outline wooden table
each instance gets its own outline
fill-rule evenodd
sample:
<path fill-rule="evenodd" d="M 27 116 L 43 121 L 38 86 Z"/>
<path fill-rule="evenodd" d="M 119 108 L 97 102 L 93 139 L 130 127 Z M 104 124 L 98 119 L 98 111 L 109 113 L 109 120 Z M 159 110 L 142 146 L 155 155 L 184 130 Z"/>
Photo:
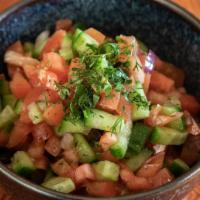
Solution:
<path fill-rule="evenodd" d="M 196 16 L 196 17 L 200 19 L 200 0 L 171 0 L 174 2 L 178 4 L 186 9 Z M 181 200 L 200 200 L 200 184 L 199 186 L 195 188 L 184 198 Z M 21 0 L 0 0 L 0 12 L 1 12 L 10 6 Z M 3 194 L 3 190 L 1 187 L 0 189 L 0 200 L 2 200 L 1 197 L 2 192 Z"/>

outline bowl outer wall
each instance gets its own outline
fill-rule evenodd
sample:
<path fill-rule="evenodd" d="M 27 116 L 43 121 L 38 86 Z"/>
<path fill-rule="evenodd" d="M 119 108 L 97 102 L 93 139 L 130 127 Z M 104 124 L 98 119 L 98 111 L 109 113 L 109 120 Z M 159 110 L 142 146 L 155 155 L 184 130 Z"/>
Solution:
<path fill-rule="evenodd" d="M 14 192 L 18 199 L 35 199 L 33 200 L 41 199 L 42 195 L 45 199 L 49 198 L 54 199 L 93 199 L 91 198 L 76 196 L 66 195 L 44 189 L 31 183 L 24 180 L 3 167 L 4 166 L 0 166 L 0 177 L 3 184 L 7 185 L 7 188 Z M 115 199 L 175 199 L 179 199 L 186 192 L 192 187 L 197 184 L 199 177 L 200 170 L 199 167 L 200 164 L 196 164 L 191 171 L 169 184 L 155 190 L 135 195 L 124 197 L 112 198 Z M 5 47 L 6 47 L 13 42 L 19 37 L 22 32 L 18 31 L 14 24 L 8 24 L 12 18 L 14 19 L 16 13 L 19 17 L 19 13 L 23 8 L 28 10 L 22 14 L 27 15 L 27 12 L 32 8 L 26 5 L 35 5 L 34 1 L 25 1 L 19 5 L 14 7 L 9 11 L 8 11 L 0 17 L 0 37 L 1 37 L 3 29 L 1 25 L 4 24 L 4 26 L 9 25 L 11 28 L 11 30 L 16 30 L 16 34 L 11 32 L 10 35 L 6 33 L 8 37 L 7 41 L 3 43 L 2 51 L 5 51 Z M 190 25 L 186 26 L 186 29 L 200 29 L 200 23 L 196 20 L 190 15 L 179 8 L 173 4 L 169 2 L 161 0 L 154 0 L 160 3 L 180 14 L 184 16 L 193 26 Z M 176 55 L 174 59 L 169 58 L 172 54 L 166 56 L 166 50 L 160 51 L 159 47 L 155 47 L 155 51 L 160 55 L 177 64 L 180 56 Z M 199 38 L 196 38 L 196 35 L 191 37 L 189 42 L 185 41 L 188 47 L 191 41 L 196 39 L 199 45 Z M 23 40 L 29 39 L 29 31 L 23 33 Z M 148 45 L 154 47 L 155 43 L 154 39 L 150 38 L 154 42 L 150 42 Z M 31 35 L 34 37 L 38 34 L 39 29 L 36 28 L 35 34 Z M 89 26 L 96 23 L 90 19 Z M 121 30 L 113 29 L 116 33 L 120 33 Z M 60 17 L 60 15 L 56 16 L 58 17 L 54 17 L 53 22 Z M 23 24 L 21 25 L 17 23 L 23 31 Z M 163 10 L 166 10 L 166 12 L 171 12 L 167 9 L 162 7 Z M 121 25 L 119 21 L 119 27 L 123 27 L 123 23 Z M 183 33 L 184 37 L 186 37 L 188 33 Z M 184 22 L 179 22 L 180 27 Z M 46 23 L 52 24 L 51 20 Z M 105 31 L 109 33 L 108 27 Z M 24 20 L 22 16 L 22 18 L 18 17 L 23 21 Z M 73 4 L 71 0 L 67 1 Z M 145 34 L 141 36 L 145 38 Z M 135 35 L 138 35 L 137 30 Z M 92 3 L 91 0 L 87 2 Z M 1 44 L 4 42 L 0 40 Z M 134 1 L 138 3 L 138 0 Z M 177 15 L 175 18 L 179 18 Z M 184 63 L 180 63 L 181 66 Z M 44 0 L 40 2 L 45 2 Z M 77 18 L 73 16 L 72 18 Z M 155 22 L 153 20 L 151 23 Z M 51 3 L 52 1 L 48 1 Z M 166 42 L 164 39 L 164 43 Z M 148 41 L 144 41 L 148 43 Z M 193 60 L 192 58 L 191 64 Z M 30 9 L 27 9 L 29 7 Z M 184 54 L 187 55 L 187 53 Z"/>

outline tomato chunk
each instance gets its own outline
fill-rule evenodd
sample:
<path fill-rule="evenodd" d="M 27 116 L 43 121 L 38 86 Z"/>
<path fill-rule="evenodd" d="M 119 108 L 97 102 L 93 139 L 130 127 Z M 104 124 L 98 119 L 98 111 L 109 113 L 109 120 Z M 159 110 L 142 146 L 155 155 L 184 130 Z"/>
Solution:
<path fill-rule="evenodd" d="M 64 116 L 64 109 L 62 104 L 60 103 L 56 103 L 58 104 L 52 104 L 49 106 L 47 108 L 44 112 L 43 115 L 44 119 L 48 125 L 55 126 L 59 124 L 63 118 Z"/>
<path fill-rule="evenodd" d="M 86 189 L 88 193 L 89 194 L 93 196 L 102 197 L 113 197 L 118 195 L 120 191 L 118 185 L 116 183 L 107 181 L 103 181 L 101 182 L 93 182 L 89 183 L 86 185 Z"/>
<path fill-rule="evenodd" d="M 45 145 L 45 150 L 50 154 L 55 157 L 57 157 L 59 154 L 61 150 L 60 143 L 60 142 L 59 138 L 58 138 L 54 136 L 50 137 Z"/>
<path fill-rule="evenodd" d="M 100 43 L 100 44 L 104 42 L 105 38 L 106 38 L 104 34 L 103 34 L 99 31 L 93 28 L 90 28 L 84 31 L 89 35 L 99 43 Z"/>
<path fill-rule="evenodd" d="M 23 99 L 28 93 L 31 89 L 31 86 L 29 82 L 25 79 L 21 73 L 16 72 L 13 77 L 12 81 L 10 83 L 10 87 L 13 95 L 17 97 L 18 98 Z"/>
<path fill-rule="evenodd" d="M 158 91 L 156 92 L 161 92 L 166 93 L 171 91 L 174 87 L 174 80 L 173 80 L 169 78 L 163 74 L 159 73 L 161 72 L 154 71 L 153 70 L 150 84 L 150 88 L 153 90 Z"/>
<path fill-rule="evenodd" d="M 48 40 L 44 48 L 43 47 L 42 56 L 46 53 L 53 52 L 54 52 L 58 50 L 59 50 L 60 47 L 63 39 L 66 33 L 64 30 L 59 30 L 55 32 Z"/>
<path fill-rule="evenodd" d="M 71 168 L 69 164 L 63 159 L 59 159 L 58 161 L 51 165 L 52 170 L 59 176 L 64 176 L 64 177 L 68 176 L 69 171 Z"/>
<path fill-rule="evenodd" d="M 186 94 L 182 94 L 180 98 L 181 103 L 183 110 L 187 110 L 189 112 L 193 115 L 197 115 L 200 110 L 200 105 L 195 97 L 191 95 Z"/>

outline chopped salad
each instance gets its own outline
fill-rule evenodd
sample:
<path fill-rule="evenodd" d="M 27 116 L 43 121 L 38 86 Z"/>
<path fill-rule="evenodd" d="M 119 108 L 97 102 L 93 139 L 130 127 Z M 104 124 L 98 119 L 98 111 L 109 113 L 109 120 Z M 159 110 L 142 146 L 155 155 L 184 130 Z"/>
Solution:
<path fill-rule="evenodd" d="M 66 19 L 57 21 L 55 31 L 51 36 L 49 31 L 42 32 L 34 42 L 25 42 L 17 41 L 8 48 L 5 54 L 4 60 L 7 65 L 9 80 L 2 74 L 0 78 L 0 161 L 15 173 L 47 188 L 60 192 L 101 197 L 110 197 L 131 194 L 153 189 L 168 183 L 189 170 L 192 165 L 198 160 L 200 149 L 200 130 L 197 118 L 200 109 L 200 105 L 196 98 L 188 93 L 183 85 L 185 76 L 183 71 L 173 65 L 162 60 L 139 40 L 133 36 L 118 35 L 114 39 L 93 28 L 86 29 L 82 24 L 73 24 L 71 20 Z"/>

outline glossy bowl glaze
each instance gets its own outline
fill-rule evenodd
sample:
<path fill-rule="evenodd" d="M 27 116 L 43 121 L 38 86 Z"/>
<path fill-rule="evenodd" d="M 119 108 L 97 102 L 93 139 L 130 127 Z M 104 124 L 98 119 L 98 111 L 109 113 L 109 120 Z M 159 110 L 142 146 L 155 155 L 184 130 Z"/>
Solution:
<path fill-rule="evenodd" d="M 200 99 L 200 22 L 182 9 L 174 4 L 166 0 L 39 0 L 33 1 L 24 1 L 11 9 L 0 16 L 0 70 L 6 73 L 6 68 L 3 62 L 3 56 L 7 47 L 15 41 L 19 39 L 25 41 L 34 39 L 38 34 L 45 29 L 51 29 L 57 19 L 64 18 L 70 18 L 76 21 L 81 22 L 89 26 L 93 26 L 110 35 L 123 34 L 134 35 L 143 41 L 162 58 L 177 65 L 185 70 L 186 74 L 186 88 Z M 75 200 L 91 200 L 96 198 L 76 196 L 63 194 L 45 189 L 37 185 L 31 183 L 14 174 L 0 164 L 0 182 L 5 185 L 10 192 L 13 193 L 17 200 L 39 200 L 44 199 L 67 200 L 71 199 Z M 197 163 L 190 171 L 171 183 L 157 189 L 137 194 L 127 196 L 112 198 L 114 200 L 154 200 L 179 200 L 187 192 L 193 188 L 200 181 L 200 163 Z"/>

